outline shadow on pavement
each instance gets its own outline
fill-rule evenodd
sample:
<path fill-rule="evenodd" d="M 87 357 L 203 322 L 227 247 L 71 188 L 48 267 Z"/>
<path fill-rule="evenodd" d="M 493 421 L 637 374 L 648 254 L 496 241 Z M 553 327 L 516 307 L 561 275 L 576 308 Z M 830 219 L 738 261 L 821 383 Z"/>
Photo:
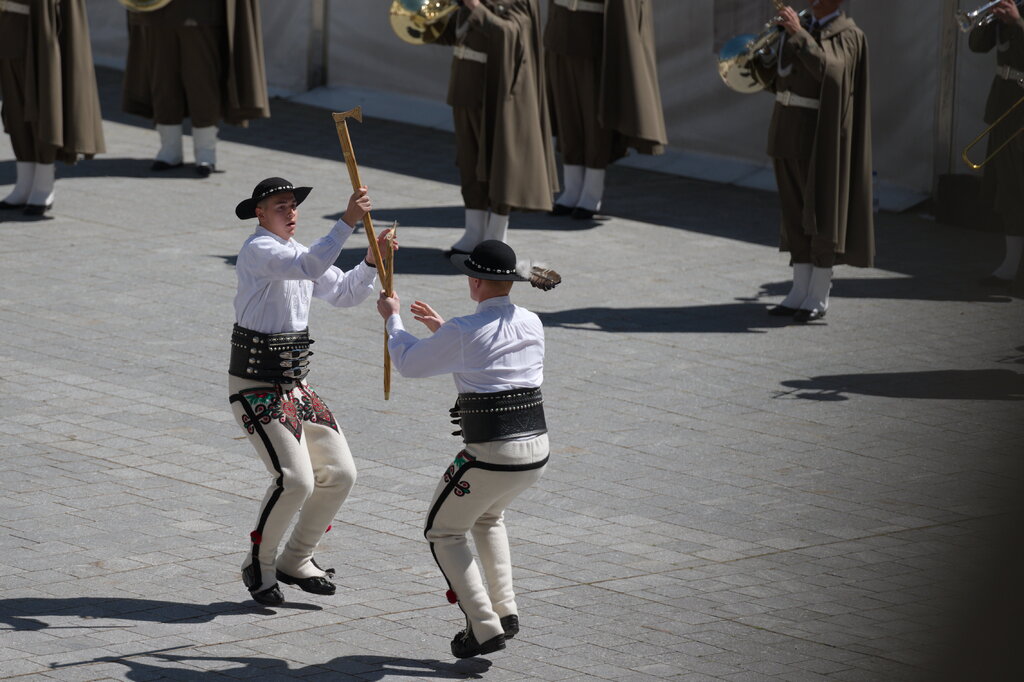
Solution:
<path fill-rule="evenodd" d="M 375 230 L 380 230 L 391 226 L 396 219 L 400 227 L 421 228 L 443 228 L 462 229 L 464 224 L 464 207 L 460 205 L 438 205 L 438 206 L 403 208 L 375 208 L 372 213 Z M 591 229 L 601 224 L 600 218 L 585 220 L 549 216 L 546 212 L 536 211 L 525 212 L 514 211 L 510 220 L 511 229 L 543 230 L 552 231 L 578 231 Z M 342 217 L 342 211 L 322 216 L 327 220 L 336 221 Z"/>
<path fill-rule="evenodd" d="M 1011 295 L 983 288 L 972 281 L 965 281 L 943 277 L 942 273 L 934 272 L 911 277 L 854 279 L 839 278 L 834 280 L 830 298 L 885 299 L 1008 303 L 1012 301 Z M 788 280 L 762 284 L 754 301 L 766 297 L 784 297 L 789 291 L 792 283 Z"/>
<path fill-rule="evenodd" d="M 595 307 L 581 308 L 539 314 L 544 326 L 612 332 L 708 333 L 766 333 L 765 329 L 782 327 L 791 323 L 790 319 L 769 316 L 765 305 L 749 303 L 657 308 L 623 308 Z"/>
<path fill-rule="evenodd" d="M 123 679 L 142 680 L 166 679 L 170 680 L 245 679 L 301 679 L 312 676 L 322 677 L 326 674 L 331 679 L 358 680 L 379 680 L 391 677 L 466 679 L 479 679 L 491 666 L 490 660 L 480 658 L 472 658 L 450 663 L 429 659 L 420 660 L 376 655 L 358 655 L 340 656 L 324 663 L 312 665 L 302 668 L 290 668 L 287 661 L 268 657 L 189 656 L 168 653 L 166 649 L 120 657 L 103 657 L 75 663 L 53 665 L 52 669 L 104 663 L 114 663 L 128 667 Z M 207 668 L 210 662 L 234 663 L 239 665 L 222 670 L 198 670 L 194 668 L 173 668 L 134 660 L 143 657 L 166 661 L 186 663 L 190 661 L 202 662 Z M 170 650 L 179 650 L 186 647 L 176 647 Z"/>
<path fill-rule="evenodd" d="M 821 401 L 846 401 L 850 394 L 884 397 L 922 399 L 975 400 L 996 400 L 1017 401 L 1024 400 L 1024 374 L 1007 369 L 985 370 L 947 370 L 861 374 L 829 375 L 815 377 L 805 380 L 791 380 L 780 382 L 785 386 L 795 390 L 778 393 L 775 397 L 791 396 L 803 399 Z"/>
<path fill-rule="evenodd" d="M 87 626 L 51 626 L 36 617 L 43 616 L 73 616 L 92 621 L 100 618 L 162 623 L 209 622 L 222 615 L 245 613 L 263 613 L 271 615 L 277 612 L 249 601 L 241 602 L 218 602 L 210 604 L 195 604 L 134 598 L 104 597 L 38 598 L 6 598 L 0 602 L 0 622 L 15 630 L 42 630 L 54 627 L 61 629 L 69 627 L 100 627 L 92 623 Z M 279 609 L 320 610 L 320 606 L 290 602 Z M 126 627 L 121 625 L 111 625 L 107 627 Z"/>

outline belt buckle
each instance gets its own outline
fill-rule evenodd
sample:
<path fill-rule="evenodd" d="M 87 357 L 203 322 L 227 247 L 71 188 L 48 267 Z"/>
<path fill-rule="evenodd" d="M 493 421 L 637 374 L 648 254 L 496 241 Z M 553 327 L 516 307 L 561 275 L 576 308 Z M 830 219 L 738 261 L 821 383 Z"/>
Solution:
<path fill-rule="evenodd" d="M 791 101 L 792 93 L 791 91 L 784 91 L 781 95 L 781 99 L 780 101 L 783 106 L 790 106 Z"/>

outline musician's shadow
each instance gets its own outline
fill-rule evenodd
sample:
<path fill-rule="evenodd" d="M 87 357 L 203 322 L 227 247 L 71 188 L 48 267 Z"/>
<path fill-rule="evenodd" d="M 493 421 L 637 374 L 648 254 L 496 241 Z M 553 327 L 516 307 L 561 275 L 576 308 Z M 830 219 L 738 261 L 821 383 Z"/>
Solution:
<path fill-rule="evenodd" d="M 396 266 L 396 275 L 455 275 L 460 274 L 454 268 L 449 260 L 445 257 L 441 248 L 436 249 L 421 247 L 401 247 L 397 253 Z M 334 264 L 345 271 L 352 269 L 365 257 L 365 245 L 357 248 L 345 248 Z M 221 259 L 228 266 L 235 267 L 237 263 L 237 255 L 214 255 L 210 257 Z"/>
<path fill-rule="evenodd" d="M 1024 374 L 1008 369 L 988 369 L 984 370 L 937 370 L 933 371 L 824 375 L 804 380 L 788 380 L 780 383 L 791 390 L 778 392 L 774 397 L 779 398 L 791 397 L 808 400 L 828 402 L 847 401 L 850 395 L 858 395 L 909 399 L 1023 401 L 1024 397 Z"/>
<path fill-rule="evenodd" d="M 100 663 L 114 663 L 128 668 L 123 679 L 145 681 L 157 679 L 180 680 L 301 679 L 314 675 L 320 677 L 327 673 L 330 679 L 370 681 L 394 677 L 458 679 L 480 679 L 492 664 L 489 660 L 481 658 L 464 659 L 451 664 L 433 659 L 412 659 L 395 656 L 369 655 L 356 655 L 340 656 L 323 663 L 312 664 L 302 668 L 291 668 L 287 661 L 270 657 L 198 656 L 177 655 L 163 650 L 136 654 L 130 657 L 111 656 L 76 662 L 75 666 Z M 144 662 L 138 658 L 150 658 L 171 663 L 187 664 L 191 661 L 201 662 L 202 668 L 176 668 Z M 220 666 L 219 670 L 208 669 L 219 663 L 236 665 L 230 667 Z"/>
<path fill-rule="evenodd" d="M 850 279 L 842 278 L 835 279 L 830 293 L 830 298 L 881 299 L 976 302 L 993 302 L 1008 303 L 1013 300 L 1010 294 L 982 288 L 972 280 L 953 278 L 937 274 L 907 277 Z M 779 281 L 762 284 L 754 297 L 736 299 L 742 301 L 755 302 L 766 298 L 786 296 L 792 285 L 792 281 Z"/>
<path fill-rule="evenodd" d="M 767 315 L 767 306 L 753 303 L 668 307 L 628 308 L 590 307 L 539 313 L 544 326 L 617 333 L 746 333 L 762 334 L 773 328 L 782 327 L 792 323 L 788 318 Z"/>
<path fill-rule="evenodd" d="M 372 213 L 372 220 L 377 231 L 391 226 L 394 221 L 398 221 L 400 237 L 402 227 L 411 228 L 442 228 L 463 229 L 465 220 L 465 210 L 463 206 L 453 205 L 401 208 L 375 208 Z M 601 224 L 607 217 L 598 215 L 591 219 L 576 219 L 566 216 L 554 217 L 543 211 L 513 211 L 510 216 L 510 226 L 512 230 L 543 230 L 574 231 L 591 229 Z M 333 222 L 341 218 L 343 211 L 324 215 L 324 218 Z"/>
<path fill-rule="evenodd" d="M 62 164 L 58 166 L 56 185 L 59 194 L 61 179 L 110 177 L 149 178 L 157 179 L 166 178 L 203 180 L 196 172 L 194 163 L 188 163 L 176 168 L 158 172 L 151 169 L 153 158 L 138 158 L 99 156 L 92 159 L 80 161 L 70 166 Z M 2 161 L 0 165 L 0 186 L 16 183 L 15 161 Z M 219 174 L 224 171 L 214 171 Z"/>

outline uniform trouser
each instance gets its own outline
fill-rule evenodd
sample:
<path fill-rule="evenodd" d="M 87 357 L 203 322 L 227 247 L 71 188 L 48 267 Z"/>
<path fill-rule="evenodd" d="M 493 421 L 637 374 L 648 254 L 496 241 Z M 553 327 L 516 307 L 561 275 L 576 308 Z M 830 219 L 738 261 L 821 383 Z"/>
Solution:
<path fill-rule="evenodd" d="M 0 93 L 3 99 L 2 116 L 4 127 L 9 134 L 16 161 L 44 164 L 53 164 L 56 159 L 58 148 L 40 141 L 34 127 L 35 123 L 25 116 L 25 85 L 24 81 L 25 67 L 24 59 L 6 59 L 0 59 Z"/>
<path fill-rule="evenodd" d="M 275 385 L 229 376 L 232 409 L 238 422 L 249 435 L 250 442 L 273 479 L 263 498 L 252 535 L 251 555 L 243 562 L 243 568 L 255 561 L 259 561 L 264 589 L 276 583 L 276 569 L 299 578 L 321 576 L 325 573 L 313 561 L 314 551 L 355 482 L 356 470 L 347 442 L 330 411 L 316 393 L 304 383 Z M 276 549 L 297 511 L 298 517 L 288 542 L 279 556 Z"/>
<path fill-rule="evenodd" d="M 836 245 L 831 239 L 809 234 L 804 229 L 804 206 L 811 198 L 804 195 L 809 173 L 809 159 L 774 158 L 774 166 L 781 206 L 782 221 L 782 249 L 790 251 L 792 263 L 811 263 L 814 267 L 831 268 L 836 264 Z"/>
<path fill-rule="evenodd" d="M 141 40 L 146 47 L 145 59 L 151 65 L 149 79 L 155 123 L 162 125 L 178 125 L 187 117 L 191 117 L 193 127 L 209 127 L 217 124 L 222 114 L 222 85 L 225 79 L 226 45 L 226 28 L 222 26 L 193 26 L 159 27 L 135 25 L 130 27 L 131 35 Z"/>
<path fill-rule="evenodd" d="M 504 522 L 504 510 L 511 501 L 540 478 L 546 466 L 549 452 L 547 435 L 542 435 L 528 440 L 468 444 L 448 468 L 434 493 L 425 527 L 425 534 L 434 557 L 478 642 L 485 642 L 502 632 L 501 617 L 518 613 L 513 587 L 509 543 Z M 486 580 L 486 589 L 468 544 L 467 534 L 471 532 Z"/>
<path fill-rule="evenodd" d="M 491 210 L 501 215 L 509 215 L 510 206 L 503 204 L 491 206 L 489 195 L 489 183 L 478 176 L 478 162 L 480 154 L 485 152 L 486 141 L 484 137 L 484 118 L 482 110 L 475 108 L 453 106 L 453 118 L 456 141 L 456 164 L 459 170 L 461 190 L 465 209 Z"/>
<path fill-rule="evenodd" d="M 1002 228 L 1007 235 L 1024 236 L 1024 133 L 1015 138 L 986 165 L 985 174 L 985 183 Z M 1004 126 L 996 134 L 990 135 L 987 153 L 991 154 L 998 146 L 1004 143 L 1013 126 Z"/>
<path fill-rule="evenodd" d="M 612 132 L 600 126 L 597 117 L 600 109 L 599 76 L 600 64 L 593 59 L 582 57 L 572 57 L 548 52 L 546 65 L 557 129 L 558 148 L 564 164 L 583 166 L 587 168 L 604 169 L 611 163 L 612 145 Z"/>

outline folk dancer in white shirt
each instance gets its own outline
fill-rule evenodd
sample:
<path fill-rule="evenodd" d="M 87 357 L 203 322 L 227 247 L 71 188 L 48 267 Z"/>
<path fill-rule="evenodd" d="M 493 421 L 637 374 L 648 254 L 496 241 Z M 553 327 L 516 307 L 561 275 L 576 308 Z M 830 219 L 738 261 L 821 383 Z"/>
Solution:
<path fill-rule="evenodd" d="M 257 184 L 250 198 L 239 203 L 235 213 L 241 220 L 256 218 L 260 222 L 239 251 L 236 267 L 238 286 L 234 302 L 236 321 L 232 336 L 229 389 L 233 412 L 272 477 L 250 536 L 251 546 L 242 567 L 242 579 L 255 601 L 272 607 L 285 601 L 277 582 L 289 583 L 314 594 L 334 594 L 333 571 L 321 569 L 312 555 L 356 480 L 356 470 L 348 444 L 328 406 L 305 381 L 311 357 L 308 318 L 311 298 L 320 298 L 337 307 L 357 306 L 373 291 L 376 280 L 375 259 L 371 249 L 363 261 L 346 273 L 333 265 L 357 222 L 372 208 L 365 186 L 352 194 L 345 212 L 329 232 L 307 248 L 293 239 L 298 217 L 298 206 L 313 188 L 294 186 L 284 178 L 272 177 Z M 296 512 L 299 516 L 284 549 L 278 554 L 279 543 Z M 387 229 L 379 237 L 380 249 L 386 248 Z"/>
<path fill-rule="evenodd" d="M 392 362 L 403 377 L 424 377 L 451 373 L 460 396 L 451 413 L 459 418 L 464 445 L 442 477 L 432 498 L 424 532 L 434 557 L 449 586 L 448 598 L 464 612 L 467 626 L 450 642 L 453 656 L 464 658 L 498 651 L 519 631 L 518 611 L 513 590 L 509 544 L 504 523 L 504 509 L 518 495 L 539 480 L 548 462 L 549 448 L 540 387 L 543 380 L 544 335 L 541 321 L 535 314 L 513 304 L 508 296 L 513 282 L 527 279 L 516 272 L 517 259 L 511 247 L 497 240 L 485 240 L 470 253 L 450 257 L 457 268 L 468 275 L 469 297 L 478 303 L 476 313 L 445 322 L 428 304 L 416 300 L 409 309 L 434 334 L 421 340 L 403 329 L 398 296 L 378 298 L 378 310 L 386 321 Z M 466 539 L 471 531 L 486 580 L 486 589 Z"/>

